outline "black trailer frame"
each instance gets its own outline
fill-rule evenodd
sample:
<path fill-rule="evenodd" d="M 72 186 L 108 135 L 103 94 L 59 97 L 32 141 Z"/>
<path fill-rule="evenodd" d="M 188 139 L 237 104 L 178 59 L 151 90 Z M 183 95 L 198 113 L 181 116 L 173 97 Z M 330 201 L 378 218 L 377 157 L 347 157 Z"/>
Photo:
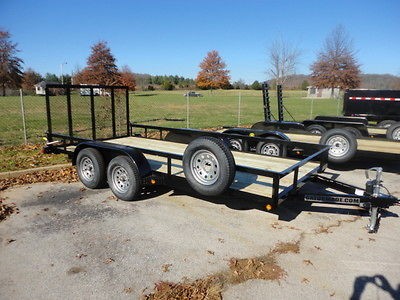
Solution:
<path fill-rule="evenodd" d="M 268 91 L 269 87 L 267 82 L 262 83 L 263 97 L 264 119 L 263 125 L 269 129 L 282 130 L 286 132 L 299 133 L 309 132 L 321 134 L 325 132 L 318 130 L 315 132 L 312 128 L 316 126 L 323 126 L 325 130 L 336 129 L 346 129 L 350 131 L 358 138 L 367 138 L 372 137 L 393 140 L 398 140 L 400 132 L 400 91 L 390 90 L 346 90 L 344 95 L 343 116 L 317 116 L 313 119 L 304 120 L 300 122 L 295 121 L 293 117 L 283 104 L 282 85 L 277 85 L 278 118 L 271 119 L 273 116 L 270 109 L 270 99 Z M 294 121 L 284 121 L 284 110 L 291 116 Z M 372 126 L 367 120 L 383 121 L 377 126 Z M 393 135 L 393 131 L 398 132 Z M 257 125 L 260 126 L 261 122 Z"/>
<path fill-rule="evenodd" d="M 351 149 L 341 157 L 333 155 L 335 150 L 342 150 L 338 145 L 338 149 L 331 149 L 329 153 L 329 162 L 336 163 L 345 163 L 352 159 L 357 152 L 363 155 L 371 155 L 377 153 L 381 155 L 395 157 L 400 154 L 400 143 L 396 140 L 400 138 L 400 122 L 392 124 L 387 129 L 383 128 L 372 128 L 368 126 L 368 120 L 362 117 L 332 116 L 318 116 L 311 120 L 305 120 L 301 122 L 291 121 L 285 121 L 283 115 L 285 109 L 290 116 L 290 112 L 283 106 L 282 85 L 277 85 L 278 118 L 273 117 L 270 107 L 270 100 L 268 88 L 268 83 L 263 83 L 263 98 L 264 120 L 256 123 L 252 125 L 251 129 L 261 135 L 264 131 L 282 131 L 290 140 L 299 140 L 314 143 L 336 145 L 336 143 L 331 143 L 334 138 L 338 136 L 342 139 L 346 140 Z M 237 129 L 231 128 L 231 132 Z"/>
<path fill-rule="evenodd" d="M 138 167 L 141 185 L 147 185 L 157 183 L 170 184 L 172 175 L 172 160 L 184 160 L 184 154 L 142 146 L 120 144 L 118 140 L 126 138 L 133 140 L 141 135 L 140 140 L 145 139 L 148 144 L 155 143 L 158 139 L 165 143 L 165 133 L 170 132 L 184 136 L 188 136 L 195 141 L 200 137 L 212 137 L 228 145 L 230 139 L 238 136 L 234 134 L 224 133 L 191 129 L 184 129 L 145 125 L 132 123 L 129 119 L 129 93 L 127 87 L 117 86 L 85 85 L 84 89 L 90 89 L 90 104 L 91 109 L 90 120 L 91 138 L 85 138 L 75 135 L 72 115 L 73 111 L 71 107 L 71 89 L 80 89 L 81 85 L 59 85 L 54 84 L 46 86 L 47 134 L 47 143 L 45 147 L 45 153 L 64 153 L 69 155 L 75 165 L 80 152 L 84 149 L 90 148 L 97 149 L 104 157 L 105 163 L 109 163 L 112 159 L 121 154 L 130 158 Z M 380 175 L 368 183 L 365 190 L 355 187 L 318 175 L 325 170 L 327 164 L 328 146 L 279 140 L 282 145 L 293 144 L 297 147 L 306 148 L 313 153 L 300 161 L 296 161 L 291 165 L 280 171 L 265 169 L 245 164 L 236 166 L 236 171 L 272 178 L 272 194 L 266 206 L 267 210 L 275 208 L 284 200 L 295 195 L 299 196 L 298 191 L 306 181 L 313 180 L 347 194 L 314 194 L 302 196 L 306 201 L 355 205 L 370 208 L 371 216 L 369 231 L 376 231 L 379 217 L 379 210 L 398 203 L 398 199 L 392 196 L 379 193 L 381 185 Z M 96 123 L 94 88 L 107 89 L 111 90 L 109 97 L 111 105 L 111 121 L 112 133 L 110 137 L 98 139 L 96 132 Z M 66 94 L 68 133 L 58 133 L 53 131 L 52 122 L 52 104 L 49 89 L 62 89 Z M 126 120 L 126 131 L 117 135 L 115 123 L 115 90 L 122 90 L 125 96 Z M 167 167 L 166 175 L 152 170 L 144 154 L 155 155 L 166 159 Z M 303 176 L 299 176 L 301 167 L 314 160 L 320 162 Z M 290 174 L 293 175 L 293 182 L 288 186 L 280 191 L 281 180 Z M 248 136 L 241 136 L 246 140 L 256 142 L 270 140 L 267 138 Z M 256 154 L 247 154 L 260 161 L 273 158 Z M 159 133 L 157 137 L 150 136 L 150 131 Z M 347 202 L 340 199 L 354 199 Z"/>
<path fill-rule="evenodd" d="M 307 131 L 307 127 L 314 125 L 319 125 L 323 126 L 327 129 L 350 127 L 356 128 L 360 132 L 362 136 L 369 136 L 367 128 L 368 122 L 365 118 L 359 117 L 345 117 L 323 116 L 316 116 L 315 119 L 309 120 L 305 120 L 300 122 L 294 121 L 284 121 L 284 110 L 294 119 L 293 117 L 283 104 L 283 98 L 282 85 L 277 85 L 277 102 L 278 118 L 273 120 L 270 107 L 269 86 L 265 81 L 262 85 L 263 95 L 264 119 L 264 125 L 272 128 L 276 130 L 281 130 L 285 131 L 302 133 Z"/>

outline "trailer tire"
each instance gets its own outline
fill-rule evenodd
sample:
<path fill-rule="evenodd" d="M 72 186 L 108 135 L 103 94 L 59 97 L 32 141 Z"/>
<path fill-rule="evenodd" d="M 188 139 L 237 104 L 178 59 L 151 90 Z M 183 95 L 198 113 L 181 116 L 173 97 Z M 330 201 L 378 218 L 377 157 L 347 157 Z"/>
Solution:
<path fill-rule="evenodd" d="M 391 125 L 396 123 L 396 121 L 394 120 L 384 120 L 380 122 L 377 125 L 377 127 L 382 128 L 389 128 Z"/>
<path fill-rule="evenodd" d="M 309 133 L 320 135 L 321 135 L 328 131 L 327 130 L 324 126 L 316 124 L 313 124 L 306 127 L 306 131 L 311 132 Z"/>
<path fill-rule="evenodd" d="M 332 129 L 324 133 L 321 138 L 319 143 L 325 145 L 331 146 L 328 156 L 328 161 L 332 163 L 338 163 L 338 164 L 347 162 L 353 158 L 356 153 L 357 149 L 357 141 L 354 135 L 348 131 L 343 129 Z"/>
<path fill-rule="evenodd" d="M 400 141 L 400 122 L 399 122 L 392 124 L 387 130 L 386 137 L 391 140 L 398 141 Z"/>
<path fill-rule="evenodd" d="M 105 168 L 106 170 L 104 159 L 100 152 L 94 148 L 85 148 L 80 150 L 77 156 L 76 163 L 76 167 L 78 176 L 83 185 L 91 189 L 95 189 L 102 188 L 106 186 L 106 175 Z"/>
<path fill-rule="evenodd" d="M 229 140 L 230 148 L 237 151 L 242 152 L 244 152 L 248 151 L 248 145 L 243 139 L 235 138 L 229 138 Z"/>
<path fill-rule="evenodd" d="M 287 149 L 285 145 L 279 145 L 279 143 L 269 142 L 258 142 L 257 146 L 256 147 L 256 153 L 263 155 L 272 156 L 277 156 L 286 157 L 287 153 Z M 278 140 L 277 138 L 273 137 L 266 137 L 268 138 Z"/>
<path fill-rule="evenodd" d="M 233 155 L 226 144 L 219 139 L 212 137 L 199 137 L 190 143 L 185 150 L 183 157 L 183 168 L 186 179 L 191 187 L 200 194 L 206 196 L 215 196 L 221 194 L 229 188 L 233 181 L 236 169 Z"/>
<path fill-rule="evenodd" d="M 343 129 L 348 131 L 353 134 L 356 138 L 361 138 L 362 136 L 362 134 L 360 130 L 354 127 L 348 126 L 349 127 L 344 127 Z"/>
<path fill-rule="evenodd" d="M 121 155 L 116 157 L 111 160 L 108 166 L 107 173 L 107 179 L 111 190 L 116 197 L 122 200 L 127 201 L 131 201 L 136 199 L 141 187 L 141 179 L 139 171 L 137 166 L 132 160 L 132 159 L 124 155 Z"/>

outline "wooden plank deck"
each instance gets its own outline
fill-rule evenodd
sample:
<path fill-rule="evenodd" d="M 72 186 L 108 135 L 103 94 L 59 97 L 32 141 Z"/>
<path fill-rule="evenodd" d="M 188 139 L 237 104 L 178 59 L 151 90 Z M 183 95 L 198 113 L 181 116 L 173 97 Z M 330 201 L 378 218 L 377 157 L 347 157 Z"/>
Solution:
<path fill-rule="evenodd" d="M 393 154 L 400 154 L 400 142 L 379 139 L 369 138 L 362 138 L 357 140 L 358 146 L 358 150 L 365 151 L 377 152 Z M 300 142 L 311 143 L 318 144 L 321 137 L 317 135 L 294 134 L 288 133 L 284 133 L 289 137 L 291 141 Z"/>
<path fill-rule="evenodd" d="M 256 155 L 257 154 L 237 152 L 232 152 L 237 166 L 243 166 L 250 167 L 262 170 L 267 170 L 275 172 L 281 172 L 292 166 L 298 162 L 298 160 L 285 158 Z M 273 182 L 272 178 L 243 172 L 237 172 L 231 188 L 240 191 L 268 197 L 272 197 L 272 186 Z M 139 137 L 127 137 L 105 141 L 111 143 L 139 148 L 142 149 L 154 150 L 170 154 L 174 154 L 183 155 L 187 145 L 167 141 L 155 140 L 151 140 Z M 153 170 L 165 173 L 167 172 L 167 158 L 155 155 L 144 154 L 148 160 Z M 315 172 L 319 166 L 319 163 L 309 162 L 299 168 L 299 179 L 307 176 L 311 172 Z M 280 180 L 279 193 L 291 188 L 293 183 L 294 173 L 292 172 Z M 184 177 L 182 161 L 173 159 L 171 173 L 176 176 Z"/>

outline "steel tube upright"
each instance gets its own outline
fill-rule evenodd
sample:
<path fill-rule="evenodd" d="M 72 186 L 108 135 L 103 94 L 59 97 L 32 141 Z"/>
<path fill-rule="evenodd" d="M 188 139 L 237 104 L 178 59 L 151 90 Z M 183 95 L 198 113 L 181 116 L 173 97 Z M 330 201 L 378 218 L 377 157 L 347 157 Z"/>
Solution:
<path fill-rule="evenodd" d="M 279 122 L 283 122 L 284 120 L 283 111 L 283 107 L 282 90 L 282 85 L 278 84 L 280 85 L 277 85 L 277 91 L 278 109 L 278 118 Z"/>
<path fill-rule="evenodd" d="M 267 82 L 264 82 L 262 85 L 263 99 L 264 115 L 265 121 L 271 121 L 271 117 L 270 102 L 268 89 L 269 87 Z"/>

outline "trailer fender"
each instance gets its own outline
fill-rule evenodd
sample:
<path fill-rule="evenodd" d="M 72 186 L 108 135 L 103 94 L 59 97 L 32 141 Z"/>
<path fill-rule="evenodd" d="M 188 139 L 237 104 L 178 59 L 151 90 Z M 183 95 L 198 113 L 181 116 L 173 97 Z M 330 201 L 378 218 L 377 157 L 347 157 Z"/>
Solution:
<path fill-rule="evenodd" d="M 254 130 L 242 128 L 233 128 L 226 130 L 223 133 L 231 134 L 235 134 L 245 136 L 266 137 L 272 137 L 284 140 L 290 141 L 289 137 L 283 133 L 279 131 L 271 130 Z"/>
<path fill-rule="evenodd" d="M 269 132 L 260 133 L 259 135 L 255 135 L 259 137 L 271 138 L 275 138 L 287 141 L 290 141 L 290 139 L 287 135 L 282 132 L 276 131 L 267 131 Z"/>
<path fill-rule="evenodd" d="M 72 159 L 72 164 L 75 165 L 78 154 L 82 149 L 89 148 L 93 148 L 98 150 L 102 155 L 104 159 L 106 166 L 114 158 L 120 155 L 124 155 L 130 158 L 134 164 L 138 167 L 139 173 L 142 178 L 148 176 L 152 171 L 149 163 L 145 157 L 142 152 L 132 147 L 122 146 L 124 145 L 111 144 L 98 141 L 86 141 L 88 142 L 83 142 L 77 145 L 74 152 Z"/>

